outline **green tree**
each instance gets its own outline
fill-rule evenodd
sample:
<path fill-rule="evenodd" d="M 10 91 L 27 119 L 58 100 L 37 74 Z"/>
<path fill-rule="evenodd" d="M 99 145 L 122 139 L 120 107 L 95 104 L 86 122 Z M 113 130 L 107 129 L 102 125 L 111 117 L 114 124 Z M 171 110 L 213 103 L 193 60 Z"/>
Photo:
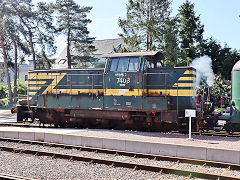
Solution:
<path fill-rule="evenodd" d="M 163 45 L 163 53 L 165 61 L 164 60 L 164 65 L 167 66 L 176 66 L 178 63 L 178 61 L 180 50 L 178 46 L 179 42 L 178 41 L 178 28 L 177 19 L 175 18 L 170 18 L 165 21 L 164 26 Z"/>
<path fill-rule="evenodd" d="M 10 76 L 8 68 L 8 60 L 7 51 L 9 44 L 8 32 L 8 28 L 6 24 L 8 22 L 9 18 L 8 13 L 9 13 L 9 9 L 7 7 L 8 2 L 6 1 L 0 1 L 0 40 L 2 52 L 4 62 L 4 66 L 7 80 L 8 89 L 8 93 L 9 97 L 10 105 L 12 105 L 12 94 L 11 87 Z"/>
<path fill-rule="evenodd" d="M 24 46 L 24 41 L 21 37 L 22 34 L 21 33 L 19 30 L 19 23 L 15 20 L 14 15 L 14 13 L 10 11 L 7 12 L 6 16 L 9 17 L 5 19 L 5 25 L 7 36 L 8 36 L 10 41 L 10 45 L 9 47 L 13 46 L 13 48 L 7 48 L 8 54 L 8 58 L 9 62 L 14 62 L 14 77 L 13 92 L 13 96 L 15 106 L 16 104 L 17 98 L 16 100 L 17 92 L 17 78 L 18 70 L 17 66 L 19 50 L 20 51 L 24 52 L 24 54 L 30 54 L 29 49 Z M 12 58 L 13 57 L 15 58 Z"/>
<path fill-rule="evenodd" d="M 178 17 L 179 19 L 179 34 L 180 38 L 181 54 L 180 64 L 183 65 L 189 65 L 193 59 L 201 55 L 202 54 L 201 50 L 201 46 L 203 42 L 203 37 L 204 27 L 200 22 L 200 16 L 197 16 L 194 10 L 194 4 L 191 3 L 187 0 L 185 0 L 187 1 L 180 6 Z"/>
<path fill-rule="evenodd" d="M 37 24 L 35 37 L 37 40 L 36 44 L 37 43 L 41 50 L 37 53 L 40 54 L 42 54 L 46 56 L 51 56 L 55 54 L 56 53 L 55 38 L 55 32 L 56 30 L 54 24 L 53 26 L 54 19 L 53 14 L 54 10 L 52 9 L 50 4 L 39 2 L 36 7 L 37 17 Z M 52 62 L 51 60 L 50 63 Z"/>
<path fill-rule="evenodd" d="M 229 80 L 231 79 L 231 72 L 234 65 L 240 58 L 240 52 L 234 49 L 229 48 L 225 43 L 225 46 L 224 47 L 220 46 L 222 45 L 212 38 L 206 40 L 203 46 L 202 46 L 204 54 L 209 56 L 212 60 L 212 62 L 213 66 L 212 66 L 214 74 L 218 74 L 220 73 L 224 79 Z"/>
<path fill-rule="evenodd" d="M 70 70 L 71 66 L 71 61 L 72 57 L 70 49 L 71 45 L 73 44 L 77 50 L 79 54 L 75 59 L 80 59 L 78 58 L 80 54 L 84 57 L 89 56 L 89 53 L 96 49 L 92 45 L 94 38 L 89 37 L 89 32 L 87 28 L 87 26 L 91 21 L 91 20 L 87 18 L 87 13 L 89 13 L 92 8 L 93 7 L 83 7 L 79 5 L 72 0 L 57 0 L 54 6 L 54 7 L 57 12 L 57 32 L 63 34 L 67 39 L 67 57 L 68 67 Z M 91 61 L 93 59 L 89 58 L 88 57 L 88 61 Z M 86 60 L 86 57 L 82 59 Z"/>
<path fill-rule="evenodd" d="M 162 49 L 164 25 L 165 20 L 169 17 L 170 13 L 170 4 L 169 0 L 160 0 L 162 1 L 154 0 L 129 0 L 127 7 L 127 18 L 123 19 L 119 18 L 119 25 L 124 33 L 119 34 L 124 40 L 126 44 L 134 49 L 139 50 L 143 50 L 148 51 Z"/>
<path fill-rule="evenodd" d="M 37 64 L 40 69 L 51 69 L 52 65 L 55 63 L 55 59 L 53 58 L 49 58 L 45 53 L 45 51 L 42 51 L 42 53 L 37 54 Z"/>
<path fill-rule="evenodd" d="M 9 0 L 9 3 L 12 8 L 12 12 L 13 12 L 15 17 L 19 20 L 21 26 L 19 26 L 19 30 L 20 30 L 22 34 L 29 43 L 30 48 L 31 50 L 34 67 L 35 70 L 37 68 L 36 57 L 36 49 L 41 49 L 41 51 L 45 51 L 47 49 L 49 53 L 50 51 L 54 53 L 56 48 L 54 45 L 54 34 L 55 30 L 53 24 L 52 9 L 45 3 L 39 2 L 36 7 L 32 4 L 32 0 Z M 35 47 L 40 45 L 40 48 Z"/>

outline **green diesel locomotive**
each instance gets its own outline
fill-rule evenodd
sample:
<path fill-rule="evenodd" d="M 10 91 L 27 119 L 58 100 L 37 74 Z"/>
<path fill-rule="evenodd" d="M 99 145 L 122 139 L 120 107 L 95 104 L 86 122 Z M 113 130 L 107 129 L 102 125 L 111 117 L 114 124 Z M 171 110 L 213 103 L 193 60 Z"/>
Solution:
<path fill-rule="evenodd" d="M 104 69 L 84 69 L 38 70 L 30 71 L 28 75 L 28 84 L 27 101 L 21 101 L 17 108 L 17 120 L 20 122 L 32 117 L 32 120 L 38 119 L 43 124 L 51 124 L 62 127 L 71 125 L 72 126 L 95 128 L 117 128 L 162 131 L 188 128 L 187 119 L 183 118 L 185 109 L 196 109 L 196 72 L 194 68 L 190 67 L 162 67 L 162 55 L 157 51 L 152 52 L 142 52 L 118 53 L 103 55 L 106 59 L 106 65 Z"/>

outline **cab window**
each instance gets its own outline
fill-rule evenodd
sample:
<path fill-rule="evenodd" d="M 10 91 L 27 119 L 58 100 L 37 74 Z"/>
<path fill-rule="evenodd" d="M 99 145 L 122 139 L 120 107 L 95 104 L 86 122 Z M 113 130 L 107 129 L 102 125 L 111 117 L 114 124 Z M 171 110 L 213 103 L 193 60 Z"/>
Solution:
<path fill-rule="evenodd" d="M 115 58 L 111 59 L 111 64 L 110 71 L 116 71 L 117 69 L 118 62 L 118 58 Z"/>
<path fill-rule="evenodd" d="M 139 58 L 137 57 L 123 57 L 119 58 L 111 58 L 110 65 L 110 71 L 124 72 L 129 71 L 137 71 L 139 66 Z"/>
<path fill-rule="evenodd" d="M 138 69 L 138 63 L 139 59 L 137 58 L 130 58 L 128 71 L 137 71 Z"/>
<path fill-rule="evenodd" d="M 117 71 L 127 71 L 128 69 L 129 58 L 120 58 L 119 61 Z"/>

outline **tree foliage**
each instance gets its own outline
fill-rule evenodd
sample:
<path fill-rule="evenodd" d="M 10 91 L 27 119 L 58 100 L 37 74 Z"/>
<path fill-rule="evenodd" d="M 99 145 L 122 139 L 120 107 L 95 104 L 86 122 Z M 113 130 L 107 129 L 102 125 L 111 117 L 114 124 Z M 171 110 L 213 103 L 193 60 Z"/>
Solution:
<path fill-rule="evenodd" d="M 194 4 L 189 2 L 190 1 L 186 0 L 180 7 L 178 16 L 179 22 L 179 35 L 180 39 L 181 53 L 180 64 L 183 65 L 189 65 L 193 59 L 201 55 L 201 46 L 203 42 L 203 37 L 204 27 L 200 22 L 200 16 L 197 16 L 194 10 Z"/>
<path fill-rule="evenodd" d="M 197 94 L 205 95 L 204 96 L 203 98 L 206 100 L 209 92 L 210 93 L 209 100 L 212 100 L 210 101 L 214 102 L 214 106 L 220 106 L 221 99 L 222 97 L 226 105 L 230 105 L 231 93 L 231 82 L 230 80 L 226 80 L 220 73 L 216 74 L 215 73 L 214 83 L 212 87 L 211 86 L 208 93 L 208 87 L 209 88 L 204 80 L 202 80 L 200 86 L 197 91 Z"/>
<path fill-rule="evenodd" d="M 215 101 L 219 103 L 219 104 L 216 105 L 220 106 L 221 98 L 223 98 L 225 103 L 225 104 L 230 105 L 231 89 L 231 81 L 229 80 L 227 80 L 219 73 L 215 75 L 215 81 L 212 87 L 212 92 L 211 92 Z"/>
<path fill-rule="evenodd" d="M 230 48 L 225 44 L 224 48 L 223 46 L 222 48 L 221 44 L 212 38 L 208 39 L 210 40 L 206 40 L 203 46 L 203 53 L 208 56 L 211 57 L 213 66 L 212 67 L 215 74 L 219 73 L 222 75 L 224 79 L 230 80 L 231 78 L 231 72 L 234 65 L 239 59 L 240 61 L 240 52 L 234 49 L 234 50 Z"/>
<path fill-rule="evenodd" d="M 9 13 L 9 8 L 7 8 L 7 1 L 0 1 L 1 2 L 0 5 L 0 40 L 3 57 L 4 62 L 4 66 L 7 80 L 8 90 L 9 102 L 10 100 L 10 106 L 12 103 L 12 96 L 10 80 L 10 76 L 8 68 L 8 50 L 7 52 L 9 45 L 9 40 L 10 40 L 8 36 L 8 28 L 10 28 L 6 25 L 10 18 Z"/>
<path fill-rule="evenodd" d="M 72 61 L 71 49 L 72 43 L 77 50 L 79 54 L 78 57 L 81 55 L 85 57 L 90 53 L 88 52 L 95 50 L 94 46 L 92 46 L 92 41 L 93 43 L 94 38 L 89 37 L 89 32 L 87 28 L 87 26 L 91 21 L 91 20 L 87 18 L 87 13 L 89 13 L 92 8 L 93 7 L 83 7 L 79 5 L 72 0 L 57 0 L 54 6 L 55 9 L 57 13 L 57 30 L 56 32 L 63 34 L 67 39 L 67 56 L 68 68 L 71 68 L 71 59 Z M 88 61 L 91 61 L 91 58 L 89 58 Z M 83 58 L 83 61 L 87 59 Z M 79 59 L 80 58 L 75 58 L 75 59 Z"/>
<path fill-rule="evenodd" d="M 34 65 L 34 69 L 36 69 L 36 53 L 39 48 L 43 52 L 50 53 L 51 55 L 55 53 L 54 38 L 54 30 L 52 13 L 50 9 L 46 3 L 40 3 L 36 6 L 33 5 L 31 0 L 1 0 L 0 3 L 1 12 L 0 13 L 1 18 L 0 22 L 1 30 L 1 49 L 3 54 L 6 76 L 8 85 L 8 89 L 10 104 L 12 103 L 12 95 L 9 72 L 8 71 L 8 66 L 10 65 L 15 68 L 14 83 L 14 101 L 16 104 L 17 86 L 17 65 L 19 57 L 19 53 L 27 55 L 31 53 L 33 59 Z"/>
<path fill-rule="evenodd" d="M 10 0 L 9 3 L 12 8 L 13 16 L 21 23 L 17 23 L 19 27 L 19 31 L 21 31 L 22 35 L 26 40 L 29 44 L 31 51 L 34 67 L 35 70 L 37 68 L 36 57 L 36 53 L 37 55 L 36 49 L 41 49 L 41 52 L 48 53 L 50 54 L 48 55 L 52 55 L 56 52 L 56 48 L 54 45 L 54 36 L 55 28 L 53 25 L 53 18 L 52 14 L 53 12 L 46 3 L 40 2 L 35 7 L 32 3 L 32 0 Z M 39 47 L 41 48 L 36 48 Z"/>
<path fill-rule="evenodd" d="M 127 18 L 123 19 L 119 18 L 119 25 L 124 33 L 118 34 L 124 39 L 125 43 L 134 49 L 139 50 L 143 50 L 148 51 L 160 49 L 162 47 L 163 39 L 163 32 L 164 28 L 163 27 L 165 20 L 169 17 L 170 13 L 170 2 L 167 0 L 160 0 L 162 1 L 154 0 L 129 0 L 127 7 Z"/>
<path fill-rule="evenodd" d="M 165 66 L 171 66 L 169 67 L 177 66 L 178 64 L 178 59 L 180 54 L 180 50 L 178 44 L 179 44 L 179 40 L 178 36 L 179 34 L 178 27 L 177 18 L 170 18 L 166 20 L 164 24 L 163 39 L 163 53 L 165 58 L 164 63 Z"/>

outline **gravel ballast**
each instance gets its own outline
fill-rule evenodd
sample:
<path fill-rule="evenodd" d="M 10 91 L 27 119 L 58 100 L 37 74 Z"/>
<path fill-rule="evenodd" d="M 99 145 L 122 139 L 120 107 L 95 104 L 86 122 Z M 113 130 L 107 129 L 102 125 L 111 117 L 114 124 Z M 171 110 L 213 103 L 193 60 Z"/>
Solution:
<path fill-rule="evenodd" d="M 58 159 L 54 159 L 50 157 L 40 157 L 31 155 L 19 154 L 10 153 L 1 151 L 0 162 L 5 162 L 0 164 L 0 168 L 1 172 L 8 173 L 13 167 L 20 170 L 15 172 L 20 172 L 20 174 L 13 174 L 17 175 L 29 177 L 28 173 L 32 177 L 39 179 L 59 179 L 60 176 L 62 180 L 63 179 L 71 179 L 73 178 L 78 179 L 78 177 L 85 178 L 89 178 L 94 179 L 96 175 L 96 179 L 145 179 L 163 179 L 167 178 L 174 179 L 184 179 L 184 177 L 180 177 L 173 175 L 168 175 L 164 174 L 138 170 L 129 169 L 125 168 L 114 167 L 103 165 L 83 162 Z M 5 146 L 19 148 L 52 152 L 70 154 L 88 157 L 113 160 L 118 161 L 135 163 L 149 165 L 163 167 L 174 167 L 182 170 L 197 171 L 201 170 L 208 173 L 219 174 L 223 173 L 227 169 L 221 168 L 217 168 L 197 165 L 193 165 L 185 163 L 179 163 L 168 161 L 162 161 L 150 160 L 146 158 L 135 158 L 113 154 L 98 153 L 92 152 L 82 151 L 75 149 L 65 149 L 57 147 L 53 147 L 37 145 L 31 145 L 22 143 L 8 142 L 4 141 L 0 141 L 0 145 Z M 232 171 L 231 176 L 239 177 L 240 171 Z M 27 174 L 25 175 L 23 170 L 27 167 Z M 41 174 L 36 169 L 43 171 Z M 8 155 L 8 158 L 4 157 Z M 7 166 L 9 168 L 4 168 Z M 3 165 L 6 163 L 6 166 Z M 16 162 L 12 162 L 15 160 Z M 111 172 L 104 172 L 109 171 Z"/>
<path fill-rule="evenodd" d="M 93 179 L 91 180 L 100 179 L 120 179 L 124 180 L 131 179 L 138 179 L 142 180 L 149 179 L 160 179 L 167 180 L 169 179 L 182 180 L 187 178 L 178 176 L 158 173 L 139 170 L 135 170 L 126 168 L 114 167 L 99 164 L 89 163 L 77 161 L 72 161 L 60 159 L 57 159 L 45 156 L 37 156 L 21 154 L 0 151 L 0 172 L 20 176 L 37 179 Z"/>

